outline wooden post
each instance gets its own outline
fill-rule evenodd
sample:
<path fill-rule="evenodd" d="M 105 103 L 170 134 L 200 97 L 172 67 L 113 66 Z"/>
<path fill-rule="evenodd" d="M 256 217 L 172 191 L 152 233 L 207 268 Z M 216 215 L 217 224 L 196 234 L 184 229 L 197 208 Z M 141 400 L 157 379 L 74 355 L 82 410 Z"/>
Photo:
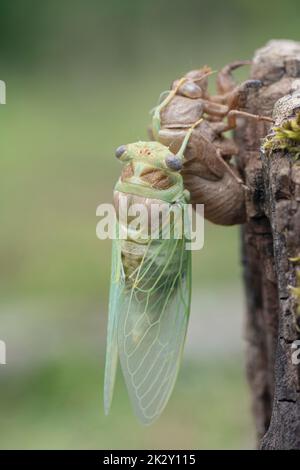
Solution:
<path fill-rule="evenodd" d="M 242 229 L 242 255 L 247 307 L 246 319 L 247 365 L 247 374 L 251 389 L 253 408 L 259 446 L 266 449 L 300 449 L 300 427 L 299 368 L 292 363 L 292 343 L 297 337 L 293 311 L 297 308 L 287 284 L 295 285 L 295 265 L 287 259 L 296 256 L 300 251 L 300 169 L 286 150 L 279 150 L 275 147 L 259 156 L 259 150 L 263 137 L 270 131 L 269 124 L 246 121 L 236 133 L 235 137 L 240 149 L 239 164 L 249 190 L 246 202 L 247 222 Z M 245 108 L 249 112 L 262 115 L 272 116 L 274 106 L 278 99 L 290 94 L 297 84 L 295 80 L 300 77 L 300 44 L 292 41 L 272 41 L 255 53 L 250 78 L 262 80 L 262 87 L 249 96 Z M 289 95 L 285 99 L 285 106 L 281 104 L 276 107 L 276 122 L 280 123 L 285 119 L 291 117 L 300 106 L 300 98 L 296 93 L 292 99 Z"/>

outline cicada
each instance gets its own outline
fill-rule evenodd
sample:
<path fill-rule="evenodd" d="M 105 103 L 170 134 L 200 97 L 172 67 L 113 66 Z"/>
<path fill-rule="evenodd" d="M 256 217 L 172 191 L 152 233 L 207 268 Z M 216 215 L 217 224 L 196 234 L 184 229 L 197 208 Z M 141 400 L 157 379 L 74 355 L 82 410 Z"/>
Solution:
<path fill-rule="evenodd" d="M 112 399 L 118 360 L 119 359 L 131 401 L 136 414 L 143 423 L 150 424 L 159 417 L 166 405 L 173 389 L 179 368 L 186 335 L 190 309 L 191 285 L 191 251 L 186 249 L 189 221 L 185 210 L 189 197 L 180 174 L 187 142 L 198 121 L 187 132 L 180 149 L 176 154 L 170 152 L 169 148 L 158 142 L 139 142 L 120 146 L 116 151 L 116 156 L 124 165 L 120 178 L 115 186 L 114 195 L 115 207 L 118 215 L 116 219 L 116 233 L 112 248 L 112 263 L 104 391 L 104 400 L 105 414 L 109 412 Z M 142 204 L 147 210 L 147 216 L 143 224 L 127 230 L 120 216 L 120 207 L 122 198 L 126 200 L 128 212 L 132 204 Z M 154 204 L 164 207 L 164 211 L 177 214 L 169 218 L 171 227 L 169 239 L 161 236 L 163 228 L 158 223 L 155 227 L 157 237 L 146 230 L 153 221 L 149 211 Z M 185 227 L 181 237 L 175 236 L 177 224 L 183 223 Z M 126 235 L 120 238 L 122 228 Z M 175 207 L 183 211 L 174 211 Z"/>

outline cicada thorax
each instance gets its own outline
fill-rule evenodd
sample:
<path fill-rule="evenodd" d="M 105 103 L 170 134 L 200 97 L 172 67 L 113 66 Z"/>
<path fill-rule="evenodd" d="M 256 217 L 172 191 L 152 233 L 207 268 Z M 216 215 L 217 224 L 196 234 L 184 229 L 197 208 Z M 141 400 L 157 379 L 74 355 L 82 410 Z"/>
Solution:
<path fill-rule="evenodd" d="M 181 201 L 177 203 L 168 203 L 159 199 L 150 198 L 114 191 L 114 203 L 117 216 L 120 241 L 121 257 L 124 276 L 128 289 L 139 283 L 142 292 L 152 285 L 159 273 L 164 270 L 163 276 L 160 282 L 166 288 L 163 281 L 167 279 L 171 282 L 170 275 L 178 263 L 176 256 L 176 244 L 185 237 L 185 209 L 184 205 Z M 139 269 L 142 263 L 148 264 L 147 274 L 141 280 L 139 276 Z"/>

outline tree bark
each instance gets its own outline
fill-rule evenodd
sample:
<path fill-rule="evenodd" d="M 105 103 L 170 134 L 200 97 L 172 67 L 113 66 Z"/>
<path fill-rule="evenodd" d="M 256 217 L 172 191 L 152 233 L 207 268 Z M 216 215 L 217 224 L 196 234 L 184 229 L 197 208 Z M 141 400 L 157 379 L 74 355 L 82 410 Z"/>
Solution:
<path fill-rule="evenodd" d="M 300 400 L 299 367 L 292 363 L 292 344 L 298 337 L 295 319 L 295 300 L 288 286 L 296 284 L 296 265 L 288 259 L 297 257 L 300 253 L 300 168 L 294 160 L 294 154 L 284 149 L 273 148 L 259 155 L 259 150 L 262 140 L 270 130 L 269 124 L 246 121 L 237 131 L 235 137 L 240 149 L 239 165 L 249 189 L 246 198 L 247 222 L 242 229 L 242 257 L 247 306 L 246 319 L 246 343 L 247 373 L 252 395 L 253 410 L 257 432 L 258 446 L 264 449 L 300 449 Z M 255 53 L 250 78 L 261 80 L 263 86 L 248 97 L 245 110 L 252 113 L 268 116 L 272 116 L 274 105 L 283 96 L 287 95 L 275 108 L 276 124 L 281 125 L 283 121 L 294 116 L 296 111 L 300 109 L 300 92 L 289 95 L 298 84 L 294 81 L 300 77 L 300 44 L 292 41 L 272 41 Z"/>

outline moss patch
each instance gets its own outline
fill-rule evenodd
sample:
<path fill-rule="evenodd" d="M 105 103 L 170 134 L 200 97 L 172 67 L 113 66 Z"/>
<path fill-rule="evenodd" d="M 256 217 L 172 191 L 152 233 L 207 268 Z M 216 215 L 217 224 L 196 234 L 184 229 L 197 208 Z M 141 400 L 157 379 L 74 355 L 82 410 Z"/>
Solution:
<path fill-rule="evenodd" d="M 280 126 L 275 126 L 272 130 L 272 134 L 267 137 L 264 142 L 262 146 L 264 150 L 269 151 L 280 150 L 285 150 L 292 154 L 293 154 L 295 160 L 300 160 L 300 113 L 297 113 L 296 117 L 292 119 L 287 120 Z"/>

